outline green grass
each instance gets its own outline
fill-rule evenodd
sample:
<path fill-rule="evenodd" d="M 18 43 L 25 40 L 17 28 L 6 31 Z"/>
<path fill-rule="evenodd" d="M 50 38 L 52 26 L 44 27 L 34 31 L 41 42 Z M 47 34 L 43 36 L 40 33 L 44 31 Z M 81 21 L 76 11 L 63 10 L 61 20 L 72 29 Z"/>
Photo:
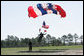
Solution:
<path fill-rule="evenodd" d="M 28 47 L 18 47 L 16 48 L 1 48 L 1 55 L 32 55 L 30 54 L 34 55 L 39 54 L 41 53 L 17 53 L 20 51 L 28 51 L 29 50 Z M 41 49 L 58 49 L 56 50 L 63 49 L 83 49 L 83 46 L 81 45 L 75 45 L 77 46 L 73 45 L 75 46 L 53 46 L 41 47 L 33 47 L 32 50 L 35 51 L 39 51 Z"/>

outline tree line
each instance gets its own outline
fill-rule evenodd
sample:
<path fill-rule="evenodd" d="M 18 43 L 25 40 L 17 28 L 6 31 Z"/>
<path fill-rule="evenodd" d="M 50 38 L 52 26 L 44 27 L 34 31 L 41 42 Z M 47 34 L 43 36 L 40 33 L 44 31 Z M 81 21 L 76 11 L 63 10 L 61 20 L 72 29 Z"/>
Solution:
<path fill-rule="evenodd" d="M 6 47 L 28 47 L 29 45 L 28 44 L 30 39 L 32 43 L 33 48 L 34 47 L 45 46 L 57 46 L 70 45 L 83 45 L 83 35 L 79 36 L 75 33 L 74 35 L 73 35 L 69 33 L 68 35 L 64 35 L 60 37 L 57 37 L 57 38 L 53 36 L 52 36 L 49 34 L 48 34 L 44 37 L 43 37 L 41 42 L 39 45 L 38 40 L 38 36 L 34 38 L 33 36 L 31 39 L 27 37 L 25 38 L 20 38 L 20 39 L 16 36 L 11 35 L 7 35 L 7 38 L 5 40 L 1 40 L 1 47 L 5 48 Z M 80 42 L 77 42 L 78 39 Z"/>

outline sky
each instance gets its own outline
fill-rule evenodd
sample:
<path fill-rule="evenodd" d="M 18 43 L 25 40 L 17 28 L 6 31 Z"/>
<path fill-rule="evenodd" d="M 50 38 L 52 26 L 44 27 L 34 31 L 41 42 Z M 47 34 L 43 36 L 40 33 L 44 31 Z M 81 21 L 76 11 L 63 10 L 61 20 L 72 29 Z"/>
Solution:
<path fill-rule="evenodd" d="M 7 35 L 11 35 L 16 36 L 19 38 L 33 38 L 37 37 L 39 33 L 39 29 L 42 25 L 42 22 L 45 21 L 48 26 L 49 24 L 49 29 L 47 29 L 47 34 L 51 34 L 49 35 L 53 36 L 57 38 L 60 37 L 64 35 L 68 35 L 68 33 L 71 33 L 73 36 L 76 32 L 78 35 L 79 36 L 83 35 L 83 1 L 1 1 L 1 40 L 3 40 L 7 38 Z M 38 18 L 32 19 L 34 18 L 29 18 L 28 16 L 28 12 L 27 10 L 29 6 L 32 6 L 39 3 L 50 3 L 60 5 L 66 12 L 66 16 L 65 18 L 61 18 L 60 15 L 50 14 L 45 15 L 37 17 Z"/>

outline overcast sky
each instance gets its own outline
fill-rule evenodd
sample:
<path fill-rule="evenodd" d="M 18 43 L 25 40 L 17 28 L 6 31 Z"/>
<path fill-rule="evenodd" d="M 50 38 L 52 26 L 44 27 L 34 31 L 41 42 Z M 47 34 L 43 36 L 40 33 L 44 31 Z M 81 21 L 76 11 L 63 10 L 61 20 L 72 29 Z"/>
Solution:
<path fill-rule="evenodd" d="M 37 1 L 1 1 L 1 40 L 5 39 L 6 37 L 7 39 L 7 35 L 11 35 L 16 36 L 19 38 L 23 38 L 27 37 L 30 38 L 34 37 L 35 38 L 39 33 L 39 28 L 42 26 L 42 22 L 45 21 L 48 26 L 49 24 L 49 30 L 48 28 L 47 33 L 51 35 L 51 36 L 60 37 L 65 34 L 66 35 L 69 33 L 71 33 L 73 36 L 75 32 L 76 33 L 80 36 L 81 35 L 83 35 L 83 2 L 81 1 L 39 1 L 41 2 Z M 28 15 L 28 10 L 27 12 L 28 6 L 30 6 L 35 4 L 39 4 L 37 3 L 51 3 L 60 5 L 66 12 L 66 18 L 61 18 L 60 16 L 53 14 L 49 14 L 42 16 L 40 16 L 34 19 L 33 18 L 29 18 Z"/>

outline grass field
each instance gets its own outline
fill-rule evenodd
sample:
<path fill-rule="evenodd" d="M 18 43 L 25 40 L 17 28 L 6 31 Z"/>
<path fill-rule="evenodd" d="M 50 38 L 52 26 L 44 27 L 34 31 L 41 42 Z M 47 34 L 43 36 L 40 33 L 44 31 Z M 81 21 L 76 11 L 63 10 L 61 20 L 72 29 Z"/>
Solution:
<path fill-rule="evenodd" d="M 33 52 L 28 53 L 26 52 L 22 53 L 19 51 L 29 51 L 28 47 L 19 47 L 15 48 L 1 48 L 1 55 L 40 55 L 44 53 L 31 53 Z M 83 51 L 83 46 L 81 45 L 75 45 L 77 46 L 73 45 L 75 46 L 53 46 L 41 47 L 34 47 L 33 46 L 32 51 L 47 51 L 45 52 L 52 51 L 62 50 L 69 49 L 73 50 L 82 49 Z M 47 54 L 48 55 L 50 53 L 46 53 L 43 55 Z"/>

